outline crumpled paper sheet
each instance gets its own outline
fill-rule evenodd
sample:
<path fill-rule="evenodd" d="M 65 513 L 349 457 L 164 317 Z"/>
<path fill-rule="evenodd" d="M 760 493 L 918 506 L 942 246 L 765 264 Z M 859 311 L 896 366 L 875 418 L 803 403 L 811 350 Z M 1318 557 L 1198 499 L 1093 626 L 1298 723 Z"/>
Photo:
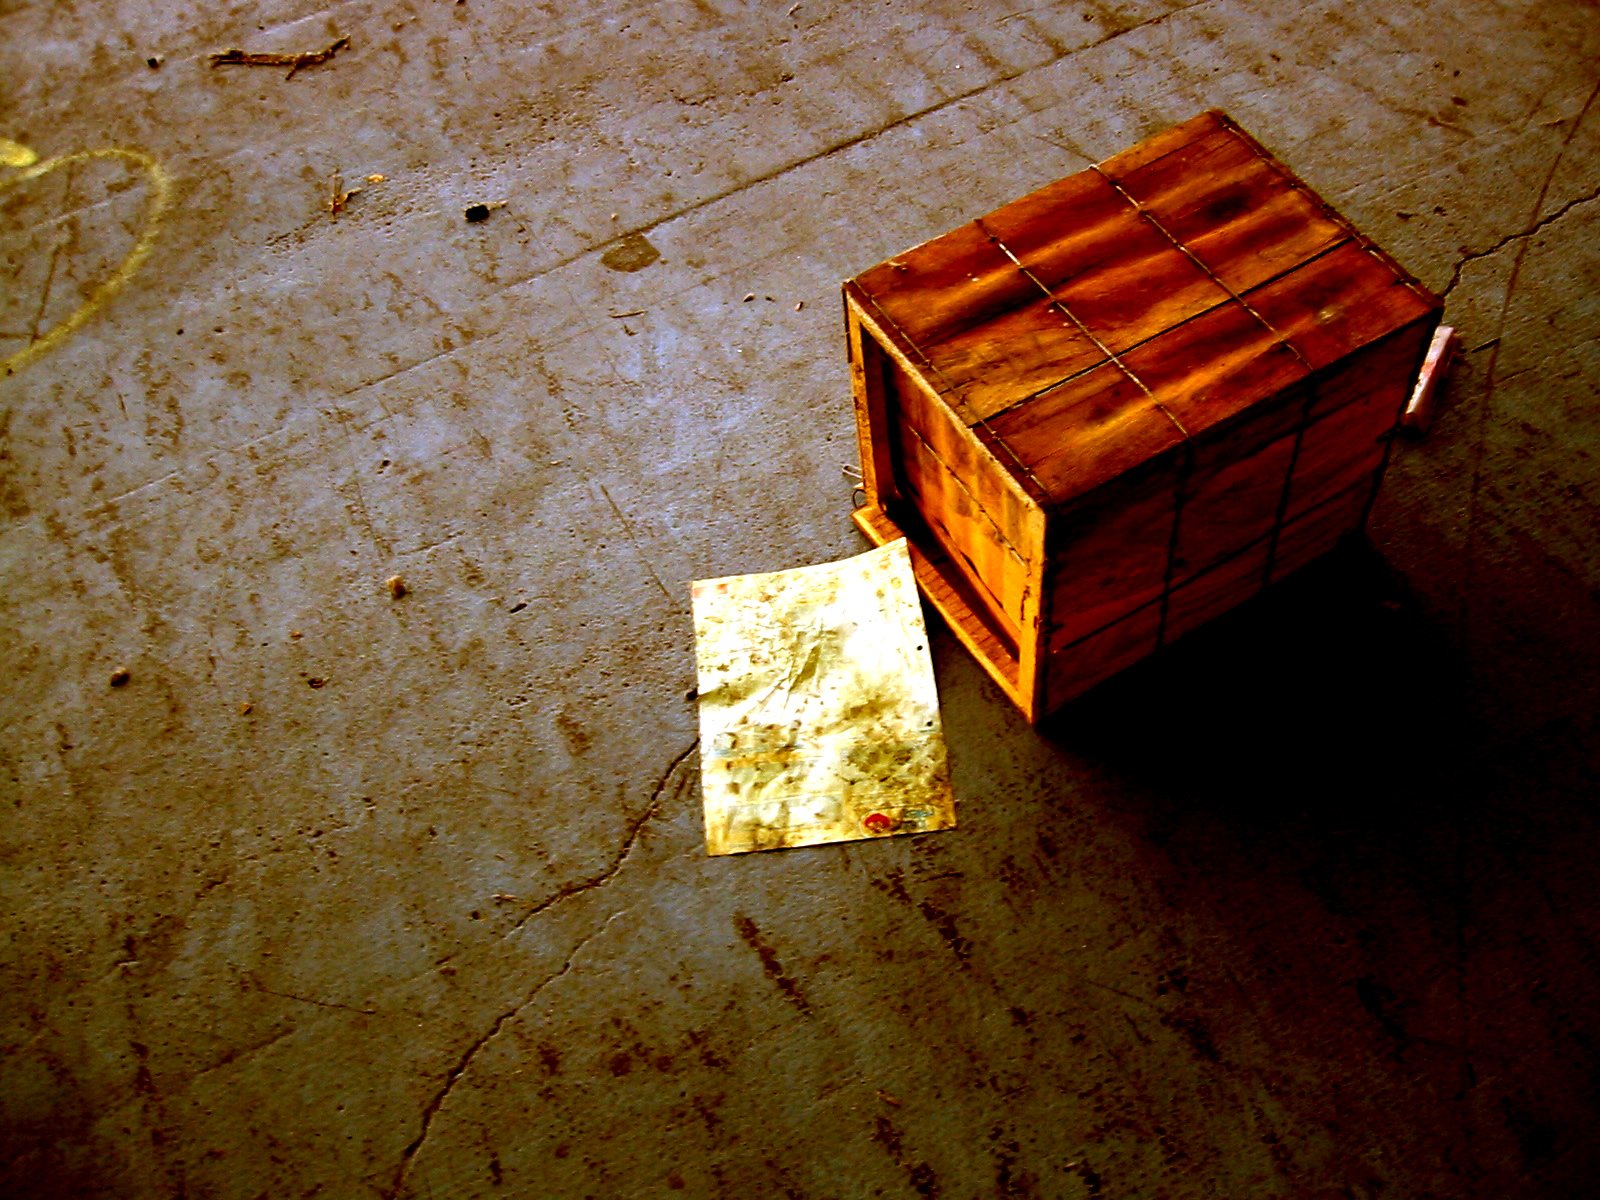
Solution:
<path fill-rule="evenodd" d="M 956 825 L 933 671 L 908 548 L 903 539 L 841 562 L 761 574 L 693 582 L 703 794 L 708 853 L 719 855 L 946 829 Z"/>

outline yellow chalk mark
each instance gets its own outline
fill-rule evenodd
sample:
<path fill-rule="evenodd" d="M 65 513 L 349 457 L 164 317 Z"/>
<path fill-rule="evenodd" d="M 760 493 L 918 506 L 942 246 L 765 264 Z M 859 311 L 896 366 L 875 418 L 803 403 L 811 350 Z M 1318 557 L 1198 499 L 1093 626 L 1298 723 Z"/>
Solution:
<path fill-rule="evenodd" d="M 9 167 L 21 168 L 33 165 L 37 160 L 37 153 L 28 147 L 0 137 L 0 164 Z"/>
<path fill-rule="evenodd" d="M 143 226 L 131 250 L 113 273 L 95 287 L 77 309 L 30 344 L 0 362 L 0 376 L 9 376 L 63 342 L 92 318 L 136 274 L 153 247 L 170 198 L 171 180 L 157 160 L 142 151 L 120 147 L 109 147 L 71 153 L 40 161 L 32 149 L 0 138 L 0 163 L 21 169 L 15 174 L 0 176 L 0 191 L 44 176 L 64 166 L 99 159 L 121 159 L 135 164 L 147 175 L 149 187 Z"/>

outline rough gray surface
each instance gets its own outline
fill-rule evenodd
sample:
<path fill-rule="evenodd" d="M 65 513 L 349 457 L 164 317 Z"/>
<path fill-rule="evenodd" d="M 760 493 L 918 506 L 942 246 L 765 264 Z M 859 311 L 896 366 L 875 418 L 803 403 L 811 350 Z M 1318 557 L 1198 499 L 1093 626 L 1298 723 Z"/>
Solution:
<path fill-rule="evenodd" d="M 0 2 L 0 133 L 51 157 L 104 146 L 140 147 L 172 177 L 173 199 L 134 278 L 75 332 L 0 380 L 0 787 L 4 949 L 0 965 L 0 1191 L 19 1196 L 1521 1197 L 1581 1195 L 1600 1167 L 1600 962 L 1596 949 L 1600 454 L 1600 9 L 1585 3 L 1080 0 L 1062 5 L 629 3 L 52 3 Z M 1469 349 L 1434 437 L 1398 451 L 1371 529 L 1377 554 L 1344 557 L 1088 699 L 1040 734 L 1025 727 L 946 634 L 934 639 L 963 828 L 952 835 L 707 861 L 699 827 L 687 579 L 833 559 L 859 549 L 841 465 L 855 460 L 837 280 L 1207 106 L 1222 106 L 1436 290 Z M 127 160 L 92 159 L 0 192 L 0 357 L 50 337 L 139 240 L 147 182 Z M 317 50 L 342 34 L 352 45 L 308 70 L 208 66 L 211 50 Z M 334 172 L 360 191 L 337 218 L 326 207 Z"/>

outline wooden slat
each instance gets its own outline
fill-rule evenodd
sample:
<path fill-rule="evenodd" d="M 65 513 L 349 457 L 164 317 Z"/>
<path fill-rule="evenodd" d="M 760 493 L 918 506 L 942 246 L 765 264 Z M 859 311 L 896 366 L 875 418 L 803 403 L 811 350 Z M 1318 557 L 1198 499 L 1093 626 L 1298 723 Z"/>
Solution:
<path fill-rule="evenodd" d="M 971 222 L 880 264 L 851 281 L 872 299 L 899 331 L 922 351 L 964 329 L 982 325 L 1038 296 L 1038 290 L 980 227 Z"/>
<path fill-rule="evenodd" d="M 1173 588 L 1167 599 L 1161 640 L 1164 645 L 1212 620 L 1259 593 L 1263 586 L 1270 541 L 1263 537 Z"/>
<path fill-rule="evenodd" d="M 1147 468 L 1105 489 L 1094 506 L 1084 506 L 1053 518 L 1051 530 L 1052 585 L 1046 650 L 1051 652 L 1121 618 L 1132 610 L 1159 598 L 1167 576 L 1173 518 L 1181 479 L 1179 459 L 1167 459 L 1159 469 Z"/>
<path fill-rule="evenodd" d="M 1347 243 L 1244 295 L 1245 302 L 1286 338 L 1314 369 L 1322 368 L 1406 326 L 1417 324 L 1437 309 L 1393 273 L 1388 264 L 1357 243 Z"/>
<path fill-rule="evenodd" d="M 1112 173 L 1119 186 L 1235 294 L 1257 285 L 1330 248 L 1348 236 L 1345 229 L 1254 144 L 1237 136 L 1232 129 L 1219 123 L 1172 152 L 1128 170 Z"/>
<path fill-rule="evenodd" d="M 1149 605 L 1084 639 L 1051 652 L 1045 660 L 1044 709 L 1049 712 L 1151 654 L 1156 650 L 1159 616 L 1158 605 Z"/>
<path fill-rule="evenodd" d="M 958 331 L 946 339 L 923 347 L 941 377 L 962 394 L 970 418 L 980 420 L 1012 407 L 1044 389 L 1105 360 L 1105 354 L 1041 291 L 1034 300 L 986 322 Z"/>
<path fill-rule="evenodd" d="M 1181 445 L 1185 439 L 1175 424 L 1159 410 L 1142 389 L 1115 365 L 1107 364 L 1080 375 L 1017 409 L 1013 409 L 988 421 L 987 426 L 1010 450 L 1018 462 L 1046 492 L 1056 509 L 1101 487 L 1130 470 Z"/>
<path fill-rule="evenodd" d="M 1208 136 L 1228 123 L 1226 117 L 1218 110 L 1210 110 L 1152 135 L 1129 148 L 1101 162 L 1098 169 L 1110 178 L 1121 179 L 1154 163 Z"/>
<path fill-rule="evenodd" d="M 1309 372 L 1294 354 L 1280 345 L 1270 330 L 1241 306 L 1233 302 L 1168 331 L 1124 356 L 1123 363 L 1153 391 L 1156 400 L 1194 437 L 1303 380 Z"/>
<path fill-rule="evenodd" d="M 1117 257 L 1116 236 L 1129 228 L 1132 214 L 1128 201 L 1093 171 L 1082 171 L 1046 186 L 1005 205 L 980 219 L 978 224 L 1025 265 L 1047 291 L 1069 278 L 1099 270 Z"/>
<path fill-rule="evenodd" d="M 1341 540 L 1361 528 L 1370 492 L 1370 480 L 1364 480 L 1355 486 L 1331 497 L 1312 509 L 1287 522 L 1279 532 L 1269 581 L 1276 582 L 1335 548 Z"/>
<path fill-rule="evenodd" d="M 1067 308 L 1099 342 L 1115 352 L 1144 341 L 1166 327 L 1228 300 L 1227 294 L 1139 213 L 1132 203 L 1095 171 L 1084 172 L 1015 201 L 978 221 L 1018 260 L 1027 273 Z"/>

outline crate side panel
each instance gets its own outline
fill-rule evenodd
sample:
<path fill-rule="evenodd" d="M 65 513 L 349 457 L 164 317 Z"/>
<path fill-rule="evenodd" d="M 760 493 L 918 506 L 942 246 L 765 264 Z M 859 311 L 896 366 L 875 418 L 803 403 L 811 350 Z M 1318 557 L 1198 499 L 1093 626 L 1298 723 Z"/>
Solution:
<path fill-rule="evenodd" d="M 1309 424 L 1304 432 L 1288 491 L 1284 517 L 1288 520 L 1326 501 L 1329 497 L 1364 480 L 1370 481 L 1383 462 L 1387 441 L 1400 414 L 1396 399 L 1385 390 L 1380 390 L 1356 400 Z"/>
<path fill-rule="evenodd" d="M 1325 501 L 1329 496 L 1383 469 L 1389 443 L 1411 391 L 1415 374 L 1434 322 L 1431 312 L 1422 320 L 1362 349 L 1319 377 L 1286 499 L 1285 512 L 1289 518 Z"/>
<path fill-rule="evenodd" d="M 1360 529 L 1371 493 L 1371 479 L 1366 479 L 1351 488 L 1337 494 L 1316 507 L 1286 522 L 1279 532 L 1272 562 L 1270 583 L 1279 580 L 1334 549 L 1342 539 Z"/>
<path fill-rule="evenodd" d="M 1071 645 L 1064 646 L 1050 653 L 1045 660 L 1044 708 L 1048 711 L 1056 708 L 1153 653 L 1157 647 L 1159 616 L 1158 606 L 1151 605 Z"/>
<path fill-rule="evenodd" d="M 1050 514 L 1051 588 L 1049 599 L 1047 650 L 1054 651 L 1125 617 L 1128 613 L 1159 598 L 1167 578 L 1174 514 L 1181 474 L 1179 459 L 1171 458 L 1115 482 L 1064 514 Z"/>
<path fill-rule="evenodd" d="M 1409 399 L 1423 355 L 1432 336 L 1433 323 L 1430 319 L 1408 326 L 1347 356 L 1344 360 L 1319 374 L 1311 416 L 1315 419 L 1375 393 L 1387 394 L 1399 408 Z"/>
<path fill-rule="evenodd" d="M 868 506 L 855 510 L 852 520 L 874 545 L 882 546 L 903 537 L 907 540 L 919 588 L 961 641 L 1009 696 L 1028 712 L 1031 694 L 1025 696 L 1019 686 L 1016 650 L 1003 642 L 980 610 L 980 606 L 960 574 L 954 570 L 931 537 L 911 523 L 903 526 L 878 509 Z"/>
<path fill-rule="evenodd" d="M 1174 588 L 1167 599 L 1165 620 L 1161 641 L 1166 644 L 1224 614 L 1233 608 L 1259 594 L 1264 585 L 1270 540 L 1263 538 Z"/>
<path fill-rule="evenodd" d="M 1252 447 L 1243 442 L 1223 441 L 1198 454 L 1184 484 L 1171 575 L 1176 584 L 1210 569 L 1222 560 L 1270 534 L 1277 519 L 1296 449 L 1296 433 L 1290 430 L 1264 446 Z M 1294 407 L 1303 411 L 1304 399 Z"/>
<path fill-rule="evenodd" d="M 1013 644 L 1018 640 L 1021 618 L 1022 598 L 1027 584 L 1024 564 L 1003 538 L 994 524 L 912 429 L 903 425 L 897 427 L 896 461 L 906 501 L 913 506 L 953 564 L 960 571 L 993 618 L 998 621 Z"/>
<path fill-rule="evenodd" d="M 1029 505 L 1016 481 L 1004 477 L 1006 463 L 980 451 L 981 432 L 967 428 L 962 418 L 906 374 L 897 363 L 890 362 L 887 371 L 887 404 L 893 415 L 890 422 L 908 424 L 967 491 L 1014 550 L 1028 561 L 1037 561 L 1042 551 L 1033 545 Z"/>

